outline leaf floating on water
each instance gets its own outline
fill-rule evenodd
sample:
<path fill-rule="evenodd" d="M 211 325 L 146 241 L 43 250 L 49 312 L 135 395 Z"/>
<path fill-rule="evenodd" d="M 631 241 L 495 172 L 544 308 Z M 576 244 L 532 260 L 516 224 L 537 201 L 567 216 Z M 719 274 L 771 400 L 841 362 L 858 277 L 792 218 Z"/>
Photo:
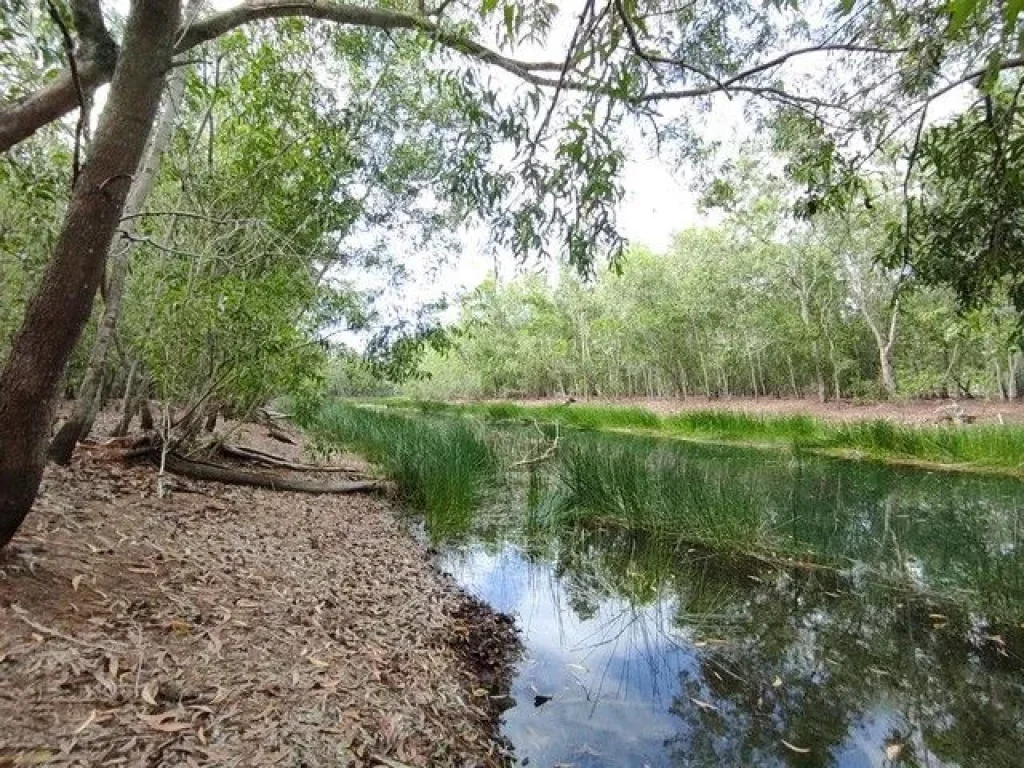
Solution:
<path fill-rule="evenodd" d="M 693 697 L 690 697 L 691 702 L 692 702 L 702 710 L 709 711 L 718 712 L 719 708 L 715 705 L 709 702 L 703 701 Z"/>
<path fill-rule="evenodd" d="M 782 686 L 784 684 L 783 683 L 782 679 L 778 676 L 776 676 L 773 681 L 772 685 L 774 688 L 778 688 Z"/>
<path fill-rule="evenodd" d="M 784 739 L 780 741 L 783 745 L 793 752 L 799 754 L 808 754 L 812 751 L 810 748 L 800 747 L 793 744 Z"/>
<path fill-rule="evenodd" d="M 894 742 L 888 744 L 885 748 L 885 755 L 887 760 L 891 761 L 895 761 L 900 758 L 904 748 L 903 743 L 898 742 Z"/>

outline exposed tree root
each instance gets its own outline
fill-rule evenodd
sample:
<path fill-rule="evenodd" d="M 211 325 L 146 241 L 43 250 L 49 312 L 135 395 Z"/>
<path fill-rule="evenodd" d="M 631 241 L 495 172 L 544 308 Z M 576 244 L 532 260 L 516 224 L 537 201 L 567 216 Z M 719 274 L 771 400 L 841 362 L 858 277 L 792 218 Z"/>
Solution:
<path fill-rule="evenodd" d="M 349 467 L 333 466 L 321 466 L 289 461 L 282 457 L 247 447 L 224 443 L 219 446 L 219 451 L 228 456 L 255 462 L 271 467 L 303 472 L 333 472 L 358 474 L 358 471 Z"/>
<path fill-rule="evenodd" d="M 383 490 L 385 486 L 384 482 L 373 480 L 320 482 L 298 478 L 281 477 L 260 472 L 185 458 L 172 452 L 166 455 L 166 468 L 172 472 L 196 479 L 223 482 L 232 484 L 311 493 L 328 494 L 374 492 Z"/>

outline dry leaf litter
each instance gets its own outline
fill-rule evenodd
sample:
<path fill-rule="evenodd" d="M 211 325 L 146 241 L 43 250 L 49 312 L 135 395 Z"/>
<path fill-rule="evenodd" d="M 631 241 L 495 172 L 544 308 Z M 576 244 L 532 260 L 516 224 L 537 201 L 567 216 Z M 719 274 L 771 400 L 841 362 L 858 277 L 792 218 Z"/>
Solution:
<path fill-rule="evenodd" d="M 103 766 L 497 766 L 509 763 L 508 749 L 497 734 L 498 717 L 517 641 L 511 620 L 470 599 L 434 568 L 428 554 L 395 518 L 393 507 L 382 496 L 301 494 L 176 479 L 168 496 L 157 497 L 157 469 L 150 464 L 124 465 L 86 447 L 69 468 L 49 467 L 39 500 L 19 535 L 0 557 L 0 768 L 18 765 Z M 245 425 L 232 439 L 297 460 L 302 450 L 267 440 L 264 428 Z M 344 459 L 365 471 L 352 456 Z"/>

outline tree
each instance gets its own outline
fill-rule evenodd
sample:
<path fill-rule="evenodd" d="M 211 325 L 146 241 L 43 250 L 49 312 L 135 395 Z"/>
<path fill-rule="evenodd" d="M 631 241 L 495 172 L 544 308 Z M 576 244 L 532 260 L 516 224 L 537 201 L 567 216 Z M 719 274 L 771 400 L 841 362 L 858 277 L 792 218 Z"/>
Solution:
<path fill-rule="evenodd" d="M 753 96 L 768 104 L 804 110 L 823 120 L 842 114 L 846 128 L 863 131 L 880 93 L 915 93 L 923 70 L 936 67 L 935 57 L 911 44 L 937 20 L 926 11 L 906 11 L 902 26 L 892 25 L 890 7 L 824 14 L 822 25 L 793 26 L 800 13 L 783 5 L 764 11 L 761 4 L 741 0 L 665 9 L 660 4 L 584 3 L 564 58 L 547 62 L 522 61 L 479 42 L 487 26 L 497 24 L 502 49 L 550 30 L 555 7 L 545 4 L 503 5 L 486 0 L 478 7 L 446 2 L 434 8 L 404 6 L 397 10 L 330 2 L 263 0 L 180 23 L 180 6 L 175 0 L 133 2 L 120 47 L 107 30 L 99 0 L 73 0 L 72 17 L 78 41 L 70 68 L 0 111 L 0 151 L 6 151 L 77 107 L 84 113 L 94 89 L 112 79 L 111 91 L 98 130 L 77 180 L 60 238 L 0 376 L 0 544 L 7 542 L 27 512 L 39 484 L 52 400 L 62 371 L 85 324 L 129 187 L 157 113 L 161 85 L 173 58 L 248 25 L 268 19 L 305 18 L 347 27 L 412 34 L 424 64 L 422 76 L 447 89 L 464 128 L 465 152 L 436 180 L 447 196 L 490 221 L 497 240 L 520 252 L 545 251 L 557 242 L 569 263 L 586 272 L 597 253 L 620 254 L 623 244 L 615 225 L 615 206 L 622 194 L 618 180 L 624 157 L 616 129 L 636 119 L 653 117 L 656 105 L 669 100 L 710 98 L 716 94 Z M 778 75 L 788 62 L 810 55 L 826 61 L 822 78 L 799 93 L 788 91 Z M 502 71 L 528 86 L 508 100 L 499 97 L 483 70 Z M 967 27 L 946 57 L 954 63 L 967 45 L 977 46 L 984 32 Z M 861 78 L 831 78 L 829 70 L 852 57 L 861 57 Z M 517 148 L 517 163 L 498 165 L 492 154 L 499 139 Z M 452 68 L 444 50 L 470 64 Z M 878 130 L 892 116 L 868 121 Z M 905 76 L 894 86 L 893 65 Z"/>
<path fill-rule="evenodd" d="M 125 31 L 124 52 L 117 65 L 107 105 L 100 120 L 90 154 L 77 180 L 61 232 L 37 292 L 27 307 L 23 322 L 0 375 L 0 542 L 6 544 L 17 530 L 34 500 L 42 474 L 54 396 L 64 367 L 88 317 L 102 275 L 107 251 L 113 237 L 130 184 L 144 150 L 158 108 L 164 77 L 170 65 L 174 37 L 180 22 L 180 7 L 176 0 L 140 0 L 135 3 Z"/>
<path fill-rule="evenodd" d="M 180 103 L 184 95 L 185 70 L 181 66 L 174 69 L 168 79 L 168 86 L 163 109 L 158 118 L 143 159 L 132 180 L 121 216 L 126 221 L 106 261 L 108 274 L 103 292 L 104 308 L 73 411 L 50 442 L 47 455 L 58 464 L 69 464 L 75 446 L 80 439 L 88 434 L 100 405 L 103 366 L 114 339 L 127 277 L 129 253 L 140 216 L 155 184 L 162 157 L 172 138 Z M 204 0 L 189 0 L 185 8 L 186 18 L 191 18 L 202 6 Z"/>
<path fill-rule="evenodd" d="M 933 285 L 948 286 L 954 290 L 963 309 L 977 309 L 1005 291 L 1019 314 L 1024 319 L 1024 268 L 1019 257 L 1024 247 L 1024 114 L 1020 102 L 1024 78 L 1012 84 L 982 83 L 969 110 L 951 121 L 933 126 L 922 135 L 908 184 L 914 193 L 908 199 L 905 219 L 894 232 L 889 261 L 895 264 L 905 263 L 919 279 Z"/>

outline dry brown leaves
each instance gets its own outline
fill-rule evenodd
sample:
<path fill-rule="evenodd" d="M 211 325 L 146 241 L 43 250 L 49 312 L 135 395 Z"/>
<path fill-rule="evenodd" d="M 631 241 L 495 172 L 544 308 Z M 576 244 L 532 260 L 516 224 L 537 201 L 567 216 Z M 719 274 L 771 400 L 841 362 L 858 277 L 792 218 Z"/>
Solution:
<path fill-rule="evenodd" d="M 515 634 L 508 621 L 471 602 L 433 568 L 428 557 L 396 521 L 385 499 L 356 496 L 311 496 L 190 481 L 166 499 L 155 497 L 155 469 L 98 462 L 84 450 L 71 469 L 49 468 L 42 495 L 24 529 L 0 559 L 0 765 L 355 766 L 395 763 L 413 766 L 488 766 L 505 764 L 505 749 L 495 737 L 492 695 L 500 689 Z"/>

